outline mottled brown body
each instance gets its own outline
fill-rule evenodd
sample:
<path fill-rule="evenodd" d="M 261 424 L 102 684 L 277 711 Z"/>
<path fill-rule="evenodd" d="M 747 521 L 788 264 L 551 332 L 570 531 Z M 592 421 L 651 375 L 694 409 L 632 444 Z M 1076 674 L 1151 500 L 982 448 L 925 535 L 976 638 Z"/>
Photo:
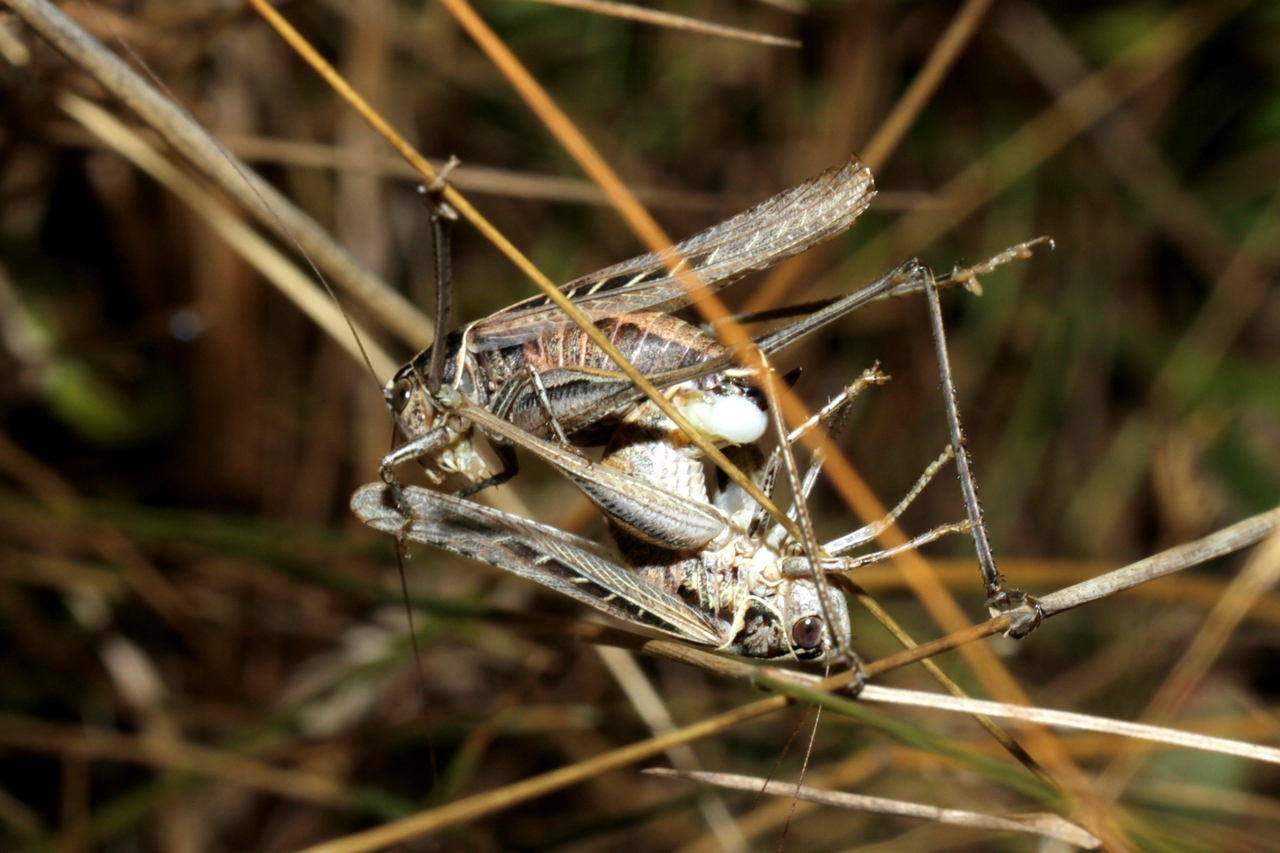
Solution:
<path fill-rule="evenodd" d="M 535 373 L 560 426 L 575 444 L 587 446 L 602 444 L 625 411 L 601 408 L 615 384 L 620 391 L 632 387 L 613 362 L 578 326 L 567 325 L 512 347 L 478 352 L 463 350 L 467 327 L 450 335 L 443 382 L 454 387 L 467 398 L 534 435 L 545 438 L 552 436 L 551 420 L 534 384 Z M 725 357 L 729 351 L 712 337 L 679 318 L 655 312 L 635 312 L 596 323 L 616 347 L 643 373 L 654 377 Z M 430 348 L 399 372 L 397 379 L 423 375 L 430 358 Z M 712 387 L 726 380 L 722 373 L 699 380 L 702 387 Z"/>
<path fill-rule="evenodd" d="M 650 312 L 634 312 L 630 314 L 596 323 L 612 343 L 646 374 L 655 374 L 691 366 L 726 351 L 722 345 L 685 321 L 666 314 Z M 576 326 L 566 326 L 553 335 L 543 336 L 525 343 L 522 347 L 524 362 L 543 372 L 565 367 L 575 367 L 617 373 L 616 365 Z"/>
<path fill-rule="evenodd" d="M 643 395 L 546 294 L 532 297 L 447 335 L 434 362 L 428 349 L 406 365 L 385 385 L 384 394 L 408 442 L 383 458 L 384 479 L 392 478 L 391 467 L 411 459 L 424 460 L 433 479 L 444 473 L 460 473 L 481 487 L 502 481 L 508 474 L 485 478 L 486 466 L 471 445 L 471 427 L 444 412 L 438 393 L 446 387 L 536 437 L 553 437 L 582 446 L 603 444 L 609 430 Z M 854 156 L 848 163 L 826 171 L 660 253 L 644 255 L 581 277 L 562 286 L 559 291 L 614 342 L 624 356 L 661 389 L 691 382 L 710 388 L 730 374 L 731 363 L 721 345 L 669 313 L 691 303 L 683 276 L 693 274 L 712 292 L 754 271 L 766 269 L 849 228 L 876 194 L 870 171 Z M 447 228 L 439 227 L 437 256 L 447 258 Z M 506 453 L 502 462 L 509 468 L 515 464 L 514 454 Z M 433 221 L 443 224 L 449 217 L 442 214 Z"/>

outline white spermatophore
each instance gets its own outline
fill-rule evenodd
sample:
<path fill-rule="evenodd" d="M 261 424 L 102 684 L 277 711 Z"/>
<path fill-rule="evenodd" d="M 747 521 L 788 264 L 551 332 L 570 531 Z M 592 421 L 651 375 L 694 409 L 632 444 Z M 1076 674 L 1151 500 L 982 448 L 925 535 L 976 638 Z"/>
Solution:
<path fill-rule="evenodd" d="M 764 434 L 767 424 L 767 417 L 752 401 L 742 396 L 713 397 L 702 395 L 681 405 L 681 413 L 712 441 L 724 441 L 738 445 L 754 442 Z"/>

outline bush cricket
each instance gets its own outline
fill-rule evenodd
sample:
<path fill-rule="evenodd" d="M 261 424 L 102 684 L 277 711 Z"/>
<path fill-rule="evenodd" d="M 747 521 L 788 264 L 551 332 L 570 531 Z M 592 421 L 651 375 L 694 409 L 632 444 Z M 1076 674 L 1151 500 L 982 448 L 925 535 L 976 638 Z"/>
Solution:
<path fill-rule="evenodd" d="M 616 478 L 596 466 L 582 467 L 566 447 L 600 444 L 643 396 L 603 353 L 544 296 L 533 297 L 444 335 L 448 312 L 450 210 L 435 199 L 433 218 L 437 256 L 439 345 L 428 348 L 403 367 L 384 387 L 384 396 L 408 441 L 382 459 L 382 479 L 398 488 L 393 467 L 411 459 L 419 460 L 436 483 L 452 472 L 470 481 L 460 498 L 505 481 L 518 471 L 513 445 L 522 444 L 547 459 L 578 484 L 611 520 L 653 545 L 679 551 L 697 550 L 709 544 L 724 528 L 719 520 L 706 518 L 703 501 L 688 507 Z M 561 288 L 619 347 L 714 442 L 749 445 L 763 435 L 765 418 L 737 417 L 745 409 L 731 405 L 752 381 L 748 371 L 733 364 L 734 353 L 708 334 L 666 312 L 685 306 L 690 298 L 664 258 L 650 253 L 577 279 Z M 673 247 L 671 253 L 715 290 L 752 271 L 767 268 L 847 229 L 868 205 L 875 189 L 869 170 L 855 156 L 848 164 L 827 171 Z M 910 260 L 866 287 L 824 305 L 754 342 L 765 357 L 858 307 L 879 298 L 939 286 L 919 261 Z M 478 425 L 497 450 L 504 470 L 490 476 L 484 458 L 472 447 L 473 431 Z M 945 278 L 942 285 L 962 282 L 1028 250 L 1024 243 L 974 269 Z M 983 563 L 990 600 L 1006 609 L 998 574 Z M 541 439 L 555 437 L 560 447 L 522 440 L 522 435 Z M 952 431 L 954 446 L 963 447 L 958 418 Z M 981 527 L 974 494 L 970 522 Z M 408 501 L 401 508 L 406 518 L 412 515 Z"/>
<path fill-rule="evenodd" d="M 543 456 L 578 483 L 604 481 L 630 489 L 636 506 L 670 524 L 702 532 L 701 541 L 683 549 L 664 548 L 636 530 L 633 519 L 607 513 L 622 554 L 621 562 L 595 542 L 450 495 L 405 486 L 399 499 L 386 484 L 368 484 L 353 495 L 352 508 L 363 521 L 379 529 L 485 562 L 562 592 L 619 619 L 727 653 L 768 660 L 838 661 L 838 637 L 850 633 L 848 610 L 839 595 L 824 617 L 807 562 L 783 573 L 787 531 L 776 525 L 767 530 L 745 501 L 733 515 L 707 498 L 701 461 L 679 444 L 679 431 L 650 403 L 638 405 L 619 427 L 602 463 L 567 459 L 576 453 L 514 429 L 489 413 L 473 413 L 484 427 L 502 430 L 510 439 Z M 745 445 L 743 457 L 750 460 L 754 445 Z M 761 476 L 766 469 L 749 464 L 751 472 Z M 400 514 L 403 503 L 411 508 L 410 518 Z M 884 378 L 877 373 L 856 387 Z"/>
<path fill-rule="evenodd" d="M 699 453 L 649 400 L 636 405 L 614 428 L 602 462 L 596 464 L 571 447 L 542 439 L 444 385 L 438 393 L 444 407 L 487 435 L 534 452 L 574 482 L 604 511 L 621 553 L 621 563 L 589 540 L 452 496 L 421 489 L 370 484 L 354 494 L 352 508 L 361 519 L 379 529 L 486 562 L 558 590 L 618 618 L 726 652 L 758 658 L 857 663 L 842 641 L 848 634 L 850 617 L 840 595 L 824 596 L 822 572 L 843 571 L 885 557 L 887 553 L 848 558 L 842 555 L 875 536 L 875 524 L 827 544 L 816 559 L 796 555 L 797 537 L 782 523 L 769 524 L 759 507 L 731 489 L 709 500 Z M 781 440 L 767 466 L 754 443 L 764 429 L 752 428 L 736 454 L 770 494 L 777 467 L 801 430 Z M 734 417 L 750 420 L 751 402 L 746 402 L 742 387 L 726 381 L 696 390 L 696 407 L 730 407 Z M 939 527 L 909 542 L 913 548 L 947 533 L 970 531 L 982 521 L 971 504 L 969 521 Z M 939 336 L 942 332 L 932 272 L 915 263 L 909 269 L 924 279 Z M 884 381 L 884 375 L 870 370 L 824 413 L 832 412 L 868 384 Z M 886 521 L 895 518 L 953 452 L 949 447 Z M 1027 251 L 1023 243 L 960 275 L 982 273 Z M 817 465 L 803 484 L 793 483 L 797 515 L 815 479 Z M 957 414 L 952 420 L 953 436 L 961 436 Z M 939 354 L 945 358 L 945 341 L 939 337 Z M 686 390 L 678 385 L 669 392 L 676 397 Z"/>

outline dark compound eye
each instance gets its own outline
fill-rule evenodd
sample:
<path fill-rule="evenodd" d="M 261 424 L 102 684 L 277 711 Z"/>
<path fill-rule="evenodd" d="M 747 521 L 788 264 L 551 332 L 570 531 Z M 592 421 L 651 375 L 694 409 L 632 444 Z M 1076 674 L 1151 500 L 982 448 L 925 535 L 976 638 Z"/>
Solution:
<path fill-rule="evenodd" d="M 395 382 L 389 394 L 388 401 L 394 412 L 398 414 L 402 412 L 408 403 L 412 395 L 413 383 L 409 378 L 402 378 Z"/>
<path fill-rule="evenodd" d="M 819 616 L 808 616 L 795 623 L 792 630 L 792 639 L 795 647 L 808 650 L 815 649 L 822 643 L 823 621 Z"/>

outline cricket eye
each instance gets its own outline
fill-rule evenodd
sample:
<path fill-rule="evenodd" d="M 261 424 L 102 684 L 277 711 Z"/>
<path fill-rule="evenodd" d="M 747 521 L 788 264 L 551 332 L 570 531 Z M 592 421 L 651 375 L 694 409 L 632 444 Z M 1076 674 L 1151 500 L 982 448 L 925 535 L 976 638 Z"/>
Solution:
<path fill-rule="evenodd" d="M 406 407 L 412 395 L 413 384 L 411 380 L 407 378 L 403 378 L 394 383 L 389 394 L 388 401 L 395 414 L 400 414 Z"/>
<path fill-rule="evenodd" d="M 822 641 L 823 621 L 819 616 L 808 616 L 794 623 L 792 631 L 792 638 L 794 646 L 801 649 L 810 650 L 818 647 Z"/>

